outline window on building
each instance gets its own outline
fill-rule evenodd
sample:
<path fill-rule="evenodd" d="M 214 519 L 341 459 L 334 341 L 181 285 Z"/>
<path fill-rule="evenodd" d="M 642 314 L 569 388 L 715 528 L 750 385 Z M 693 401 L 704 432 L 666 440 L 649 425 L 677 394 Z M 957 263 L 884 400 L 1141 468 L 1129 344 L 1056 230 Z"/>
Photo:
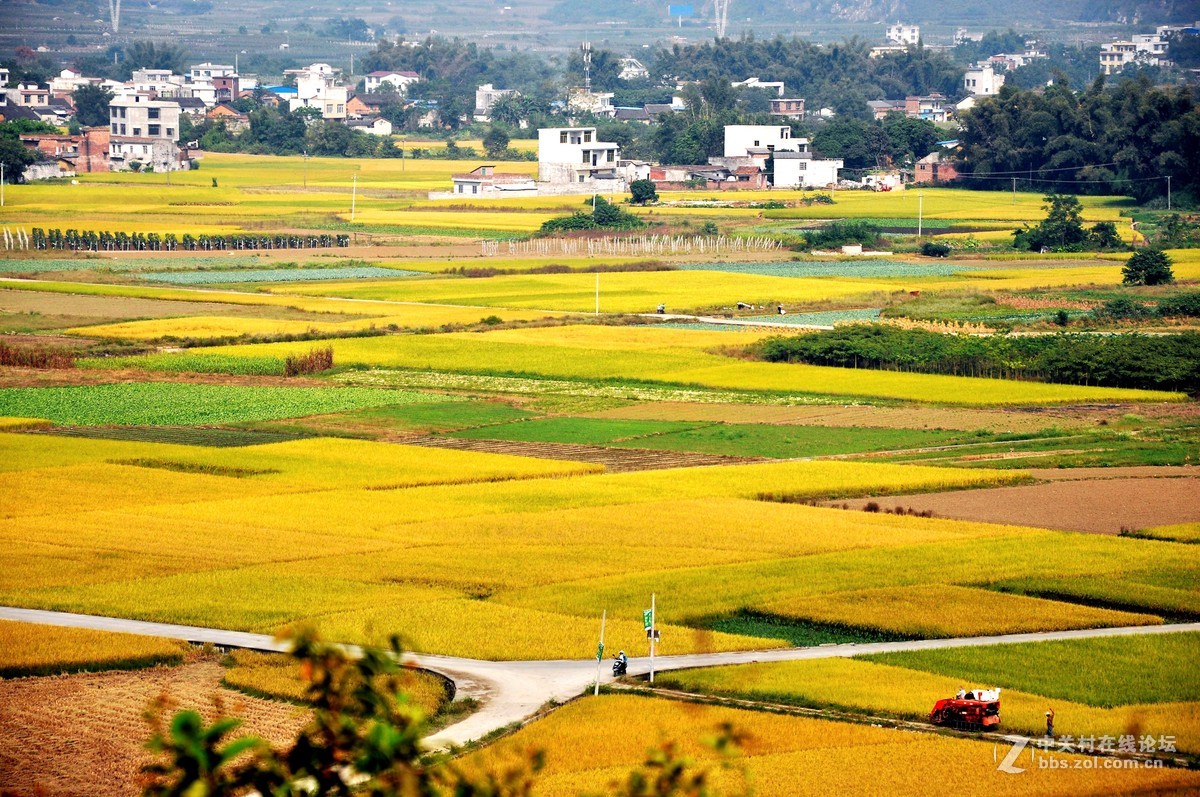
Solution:
<path fill-rule="evenodd" d="M 479 188 L 479 186 L 473 184 L 472 187 L 472 194 L 478 194 Z"/>
<path fill-rule="evenodd" d="M 564 131 L 560 133 L 560 143 L 565 145 L 568 141 L 568 132 Z"/>
<path fill-rule="evenodd" d="M 152 137 L 157 137 L 161 135 L 161 126 L 157 125 L 148 125 L 148 135 Z"/>
<path fill-rule="evenodd" d="M 586 165 L 590 162 L 590 154 L 587 152 L 582 153 L 582 158 L 581 162 Z"/>
<path fill-rule="evenodd" d="M 173 138 L 175 136 L 175 132 L 174 128 L 169 127 L 167 128 L 166 129 L 166 135 Z"/>
<path fill-rule="evenodd" d="M 615 150 L 608 150 L 607 155 L 607 163 L 613 163 L 615 159 Z"/>
<path fill-rule="evenodd" d="M 141 134 L 141 128 L 136 127 L 132 129 L 132 135 L 135 136 L 140 136 Z"/>
<path fill-rule="evenodd" d="M 127 109 L 124 107 L 120 107 L 120 118 L 124 119 L 127 115 Z"/>
<path fill-rule="evenodd" d="M 111 133 L 114 134 L 118 134 L 118 124 L 114 123 L 111 126 Z"/>
<path fill-rule="evenodd" d="M 156 108 L 148 108 L 148 119 L 160 119 L 160 109 Z"/>
<path fill-rule="evenodd" d="M 119 113 L 117 108 L 113 107 L 114 108 L 110 108 L 110 118 L 114 118 L 114 119 L 119 117 Z"/>
<path fill-rule="evenodd" d="M 583 135 L 583 139 L 585 143 L 590 143 L 592 140 L 592 131 L 584 131 Z"/>
<path fill-rule="evenodd" d="M 120 134 L 125 136 L 126 132 L 126 125 L 121 123 L 120 128 Z"/>

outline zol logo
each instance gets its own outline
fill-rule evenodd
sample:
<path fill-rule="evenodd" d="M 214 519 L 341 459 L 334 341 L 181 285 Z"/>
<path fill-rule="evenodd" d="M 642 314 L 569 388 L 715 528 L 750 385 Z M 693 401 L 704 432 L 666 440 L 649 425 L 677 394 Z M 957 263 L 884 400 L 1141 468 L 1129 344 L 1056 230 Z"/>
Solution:
<path fill-rule="evenodd" d="M 998 771 L 1010 774 L 1018 774 L 1024 772 L 1024 768 L 1016 766 L 1016 762 L 1022 752 L 1029 743 L 1029 739 L 1025 737 L 1009 737 L 1013 744 L 1012 748 L 1008 752 L 998 765 Z M 998 758 L 998 746 L 994 748 L 994 760 Z"/>

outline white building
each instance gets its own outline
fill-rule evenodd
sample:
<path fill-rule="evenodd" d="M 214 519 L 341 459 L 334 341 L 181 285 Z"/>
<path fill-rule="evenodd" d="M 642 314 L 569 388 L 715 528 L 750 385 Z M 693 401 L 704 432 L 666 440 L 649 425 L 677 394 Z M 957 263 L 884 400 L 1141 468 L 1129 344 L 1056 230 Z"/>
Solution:
<path fill-rule="evenodd" d="M 15 104 L 37 110 L 48 107 L 51 95 L 49 89 L 42 89 L 36 84 L 21 83 L 16 89 L 8 89 L 9 100 Z"/>
<path fill-rule="evenodd" d="M 1102 70 L 1106 76 L 1120 71 L 1128 64 L 1135 63 L 1154 66 L 1166 63 L 1169 43 L 1163 34 L 1135 34 L 1130 41 L 1112 41 L 1102 49 L 1099 57 Z"/>
<path fill-rule="evenodd" d="M 897 45 L 910 46 L 918 44 L 920 40 L 920 25 L 907 25 L 897 22 L 896 24 L 889 26 L 886 32 L 887 41 Z"/>
<path fill-rule="evenodd" d="M 73 94 L 75 90 L 85 85 L 99 83 L 100 79 L 83 77 L 82 73 L 69 69 L 62 69 L 59 75 L 49 81 L 49 89 L 53 95 L 60 96 Z"/>
<path fill-rule="evenodd" d="M 967 94 L 974 96 L 991 96 L 997 93 L 1004 84 L 1006 77 L 1003 72 L 996 72 L 992 64 L 977 64 L 966 71 L 964 77 L 964 88 Z"/>
<path fill-rule="evenodd" d="M 620 158 L 620 146 L 615 143 L 598 141 L 596 127 L 539 129 L 539 181 L 554 184 L 586 184 L 620 182 L 617 169 Z"/>
<path fill-rule="evenodd" d="M 838 179 L 838 172 L 843 166 L 842 159 L 821 159 L 814 157 L 814 153 L 808 148 L 806 139 L 796 139 L 805 144 L 802 151 L 775 151 L 771 157 L 772 171 L 769 177 L 773 186 L 779 188 L 822 188 L 836 183 Z"/>
<path fill-rule="evenodd" d="M 745 80 L 731 83 L 732 88 L 751 88 L 771 90 L 775 91 L 778 97 L 783 98 L 786 90 L 784 82 L 776 81 L 763 81 L 756 77 L 750 77 Z"/>
<path fill-rule="evenodd" d="M 397 93 L 407 94 L 408 89 L 412 84 L 420 81 L 420 76 L 414 71 L 401 71 L 380 70 L 369 73 L 366 77 L 364 86 L 366 93 L 377 93 L 385 82 L 390 84 Z"/>
<path fill-rule="evenodd" d="M 745 157 L 757 151 L 762 152 L 778 150 L 796 150 L 798 140 L 792 139 L 790 126 L 782 125 L 727 125 L 724 129 L 724 157 Z"/>
<path fill-rule="evenodd" d="M 347 120 L 346 125 L 352 129 L 367 133 L 373 135 L 384 137 L 391 136 L 393 132 L 393 126 L 391 122 L 381 117 L 376 117 L 369 119 Z"/>
<path fill-rule="evenodd" d="M 473 115 L 474 121 L 485 122 L 491 121 L 491 111 L 496 102 L 505 97 L 519 94 L 515 89 L 495 89 L 491 83 L 482 85 L 477 88 L 475 104 Z"/>
<path fill-rule="evenodd" d="M 619 78 L 623 80 L 630 80 L 645 79 L 649 78 L 649 73 L 645 66 L 637 59 L 632 57 L 624 57 L 619 60 L 620 71 Z"/>
<path fill-rule="evenodd" d="M 724 159 L 709 159 L 727 168 L 735 168 L 745 165 L 756 165 L 767 170 L 772 186 L 782 188 L 804 188 L 823 187 L 837 181 L 838 172 L 843 166 L 843 161 L 817 158 L 807 138 L 793 138 L 790 126 L 758 125 L 731 125 L 725 127 Z"/>
<path fill-rule="evenodd" d="M 608 92 L 594 92 L 587 88 L 577 87 L 570 90 L 567 103 L 568 110 L 577 113 L 586 113 L 598 116 L 611 118 L 616 116 L 616 109 L 611 102 L 615 94 Z"/>
<path fill-rule="evenodd" d="M 347 118 L 347 104 L 349 97 L 349 89 L 340 84 L 340 70 L 323 63 L 316 63 L 304 68 L 295 70 L 287 70 L 286 74 L 296 75 L 296 95 L 289 100 L 290 111 L 300 108 L 314 108 L 320 111 L 323 119 L 332 120 L 343 120 Z"/>
<path fill-rule="evenodd" d="M 212 78 L 217 77 L 229 77 L 237 74 L 235 67 L 231 65 L 207 63 L 192 65 L 189 70 L 189 80 L 193 82 L 211 82 Z"/>
<path fill-rule="evenodd" d="M 110 103 L 110 132 L 109 155 L 110 167 L 113 171 L 128 169 L 134 161 L 154 171 L 175 170 L 181 168 L 178 143 L 180 110 L 178 103 L 166 100 L 152 99 L 150 94 L 128 94 L 116 97 Z"/>

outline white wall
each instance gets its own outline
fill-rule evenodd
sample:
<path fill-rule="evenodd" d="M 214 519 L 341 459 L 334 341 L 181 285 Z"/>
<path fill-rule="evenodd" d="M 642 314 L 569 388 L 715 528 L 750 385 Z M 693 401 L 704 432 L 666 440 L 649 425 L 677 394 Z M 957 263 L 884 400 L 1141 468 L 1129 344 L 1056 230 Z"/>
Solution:
<path fill-rule="evenodd" d="M 781 151 L 785 150 L 798 151 L 800 139 L 791 139 L 791 127 L 784 125 L 729 125 L 724 128 L 725 141 L 724 146 L 724 157 L 745 157 L 749 148 L 765 148 L 770 147 Z"/>
<path fill-rule="evenodd" d="M 836 182 L 838 170 L 843 167 L 843 161 L 835 159 L 819 160 L 804 158 L 774 158 L 772 162 L 774 166 L 773 185 L 780 188 L 820 188 Z"/>

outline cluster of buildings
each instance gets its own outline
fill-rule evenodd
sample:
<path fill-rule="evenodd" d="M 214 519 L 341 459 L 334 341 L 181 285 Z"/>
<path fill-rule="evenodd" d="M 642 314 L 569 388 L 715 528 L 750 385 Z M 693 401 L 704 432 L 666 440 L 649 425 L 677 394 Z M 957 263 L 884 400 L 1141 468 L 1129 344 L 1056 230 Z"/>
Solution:
<path fill-rule="evenodd" d="M 29 118 L 64 127 L 76 112 L 74 94 L 82 86 L 95 85 L 111 93 L 107 126 L 86 128 L 76 135 L 30 134 L 21 137 L 26 145 L 44 155 L 43 161 L 27 170 L 26 179 L 67 176 L 79 173 L 129 169 L 167 171 L 191 168 L 196 144 L 180 140 L 180 123 L 185 116 L 194 124 L 209 120 L 222 122 L 233 133 L 249 126 L 249 118 L 230 103 L 249 96 L 266 105 L 316 109 L 323 119 L 341 122 L 352 128 L 380 136 L 392 135 L 392 125 L 380 115 L 386 105 L 405 95 L 420 76 L 408 71 L 378 71 L 365 76 L 365 92 L 357 94 L 345 83 L 339 70 L 321 62 L 286 72 L 295 85 L 261 86 L 255 77 L 240 75 L 236 65 L 204 63 L 191 66 L 184 75 L 168 69 L 137 68 L 127 82 L 94 78 L 66 68 L 45 87 L 25 84 L 0 91 L 0 121 Z M 9 71 L 0 67 L 0 87 L 9 82 Z"/>
<path fill-rule="evenodd" d="M 701 187 L 711 190 L 778 188 L 823 188 L 837 183 L 843 160 L 824 158 L 813 150 L 807 138 L 793 138 L 790 125 L 731 125 L 724 128 L 723 156 L 710 158 L 707 164 L 666 166 L 622 158 L 619 144 L 600 140 L 596 127 L 541 128 L 538 132 L 538 179 L 528 175 L 497 172 L 494 165 L 483 165 L 471 172 L 453 175 L 451 192 L 431 192 L 430 198 L 618 193 L 625 191 L 633 180 L 650 179 L 661 189 Z"/>
<path fill-rule="evenodd" d="M 1101 50 L 1099 58 L 1101 69 L 1106 76 L 1119 72 L 1128 64 L 1136 64 L 1150 66 L 1165 66 L 1171 63 L 1168 58 L 1169 44 L 1170 37 L 1175 34 L 1192 35 L 1200 35 L 1200 20 L 1189 26 L 1158 26 L 1154 34 L 1135 34 L 1128 40 L 1116 40 L 1109 43 Z"/>

